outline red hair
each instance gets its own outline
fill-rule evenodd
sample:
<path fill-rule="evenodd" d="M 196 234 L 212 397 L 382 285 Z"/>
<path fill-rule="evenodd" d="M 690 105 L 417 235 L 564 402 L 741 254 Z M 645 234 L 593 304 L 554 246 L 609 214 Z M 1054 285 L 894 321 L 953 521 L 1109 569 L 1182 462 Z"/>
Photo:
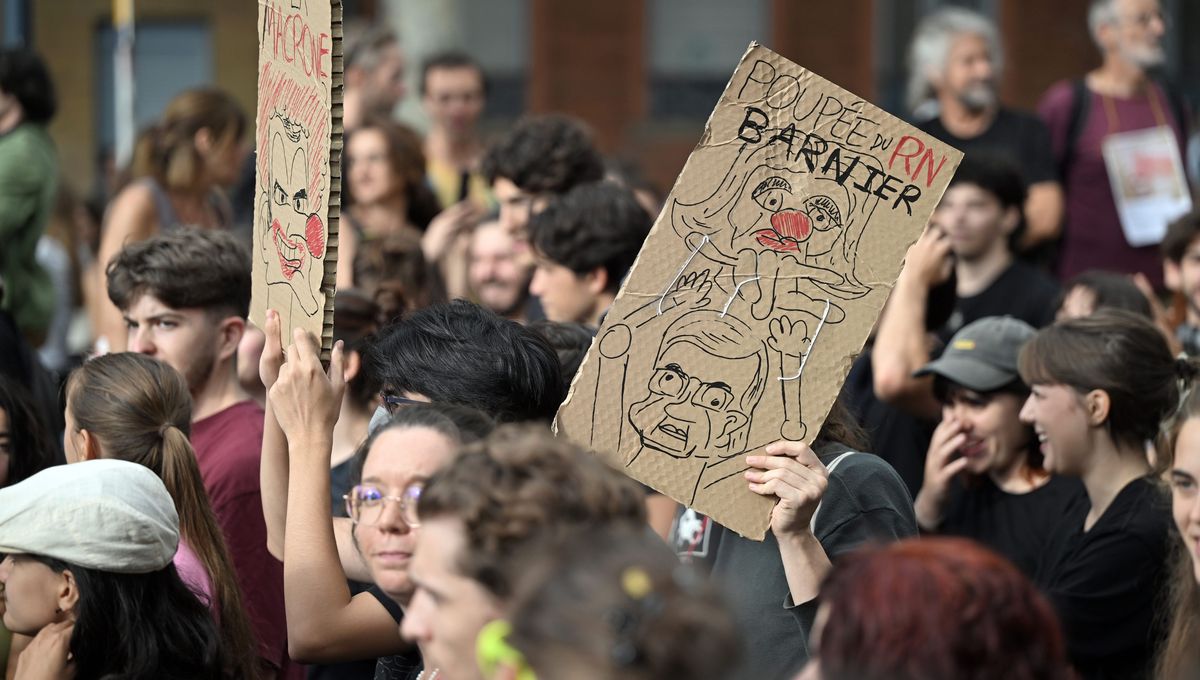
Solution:
<path fill-rule="evenodd" d="M 1014 565 L 970 540 L 955 538 L 910 539 L 885 546 L 859 550 L 844 558 L 831 573 L 822 589 L 821 600 L 829 612 L 817 648 L 823 680 L 948 678 L 1036 680 L 1059 680 L 1072 678 L 1059 625 L 1051 607 Z"/>

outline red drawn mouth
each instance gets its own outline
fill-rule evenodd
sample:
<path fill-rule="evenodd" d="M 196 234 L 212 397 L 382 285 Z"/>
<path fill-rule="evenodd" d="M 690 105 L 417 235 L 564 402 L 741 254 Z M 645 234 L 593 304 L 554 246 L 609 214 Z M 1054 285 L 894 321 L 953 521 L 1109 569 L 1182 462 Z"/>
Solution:
<path fill-rule="evenodd" d="M 271 225 L 273 240 L 280 262 L 280 268 L 284 277 L 290 281 L 298 271 L 302 268 L 306 254 L 305 249 L 305 243 L 290 237 L 285 233 L 278 219 L 274 219 Z"/>
<path fill-rule="evenodd" d="M 756 240 L 760 245 L 779 252 L 792 252 L 800 250 L 800 244 L 808 238 L 812 230 L 809 218 L 805 213 L 797 211 L 784 211 L 771 215 L 770 222 L 773 228 L 760 230 L 754 233 Z"/>

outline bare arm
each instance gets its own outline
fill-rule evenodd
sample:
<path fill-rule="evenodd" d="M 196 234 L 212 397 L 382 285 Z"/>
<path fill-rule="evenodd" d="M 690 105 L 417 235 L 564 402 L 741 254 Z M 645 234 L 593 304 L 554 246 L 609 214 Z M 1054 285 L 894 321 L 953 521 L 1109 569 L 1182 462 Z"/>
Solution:
<path fill-rule="evenodd" d="M 1021 249 L 1028 249 L 1058 237 L 1061 231 L 1064 208 L 1064 195 L 1059 182 L 1049 181 L 1030 185 L 1024 208 L 1026 228 L 1021 238 Z"/>
<path fill-rule="evenodd" d="M 747 463 L 752 468 L 745 473 L 751 492 L 778 499 L 771 516 L 771 529 L 777 540 L 785 573 L 793 603 L 800 604 L 816 599 L 822 581 L 831 568 L 831 563 L 823 548 L 811 531 L 811 520 L 828 485 L 828 471 L 806 443 L 782 440 L 766 446 L 766 456 L 748 456 Z"/>
<path fill-rule="evenodd" d="M 152 194 L 148 188 L 135 184 L 122 191 L 113 201 L 105 218 L 97 261 L 95 285 L 102 291 L 106 290 L 106 275 L 108 264 L 127 245 L 148 239 L 156 233 L 159 227 Z M 127 338 L 125 325 L 120 312 L 105 295 L 99 295 L 98 325 L 94 334 L 98 338 L 106 338 L 110 351 L 125 351 Z"/>
<path fill-rule="evenodd" d="M 334 347 L 328 376 L 321 367 L 316 340 L 309 334 L 298 330 L 290 352 L 292 358 L 282 369 L 270 393 L 278 423 L 287 436 L 292 468 L 288 483 L 289 502 L 286 515 L 284 582 L 290 656 L 305 662 L 345 661 L 397 653 L 405 648 L 395 621 L 372 595 L 364 594 L 352 599 L 341 564 L 327 503 L 330 493 L 329 461 L 332 449 L 332 428 L 336 421 L 344 387 L 342 375 L 343 350 L 340 343 Z"/>
<path fill-rule="evenodd" d="M 930 360 L 925 331 L 926 302 L 930 288 L 947 279 L 952 265 L 949 242 L 941 230 L 930 227 L 908 251 L 905 265 L 889 298 L 882 315 L 872 352 L 872 364 L 874 389 L 878 398 L 921 417 L 937 419 L 940 409 L 932 391 L 931 378 L 913 378 L 912 374 Z"/>
<path fill-rule="evenodd" d="M 269 390 L 277 380 L 283 360 L 280 336 L 280 321 L 277 313 L 272 310 L 268 313 L 264 331 L 266 338 L 260 365 L 260 376 L 267 389 L 262 450 L 260 468 L 260 482 L 264 517 L 268 535 L 268 550 L 277 558 L 283 561 L 290 493 L 289 443 L 275 416 Z M 361 557 L 353 546 L 351 521 L 344 518 L 333 518 L 332 523 L 338 552 L 346 576 L 356 581 L 371 582 L 372 578 Z M 314 506 L 327 507 L 323 502 Z M 324 474 L 328 483 L 328 468 Z M 324 522 L 329 522 L 330 518 L 326 514 Z M 328 498 L 328 492 L 321 498 Z"/>

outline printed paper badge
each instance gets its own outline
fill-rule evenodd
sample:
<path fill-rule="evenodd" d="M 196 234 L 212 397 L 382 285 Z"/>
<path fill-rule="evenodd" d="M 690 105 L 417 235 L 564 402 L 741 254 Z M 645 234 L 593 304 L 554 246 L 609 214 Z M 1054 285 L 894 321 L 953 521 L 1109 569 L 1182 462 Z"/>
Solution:
<path fill-rule="evenodd" d="M 748 491 L 745 458 L 777 439 L 814 441 L 897 276 L 906 248 L 917 239 L 960 161 L 961 153 L 761 46 L 750 45 L 708 122 L 703 138 L 689 158 L 555 419 L 558 432 L 598 453 L 632 477 L 741 534 L 761 540 L 768 525 L 772 501 Z"/>

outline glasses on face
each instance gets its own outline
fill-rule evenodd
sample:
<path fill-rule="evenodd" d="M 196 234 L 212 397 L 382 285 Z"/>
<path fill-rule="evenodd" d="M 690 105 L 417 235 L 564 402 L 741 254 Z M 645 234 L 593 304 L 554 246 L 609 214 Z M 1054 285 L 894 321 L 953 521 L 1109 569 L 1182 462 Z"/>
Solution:
<path fill-rule="evenodd" d="M 423 486 L 420 482 L 407 485 L 399 496 L 386 495 L 377 487 L 365 484 L 353 487 L 349 493 L 343 496 L 347 513 L 355 524 L 376 525 L 382 517 L 384 509 L 389 501 L 397 503 L 400 508 L 401 518 L 406 525 L 413 528 L 419 526 L 417 507 Z"/>
<path fill-rule="evenodd" d="M 684 396 L 690 388 L 692 379 L 675 364 L 669 364 L 664 368 L 659 368 L 652 374 L 648 387 L 652 393 L 674 398 Z M 694 405 L 718 412 L 726 410 L 731 404 L 733 396 L 728 386 L 724 382 L 707 383 L 696 379 L 699 387 L 693 395 L 691 400 Z"/>
<path fill-rule="evenodd" d="M 396 395 L 382 394 L 384 408 L 390 413 L 394 413 L 403 407 L 418 404 L 423 404 L 428 402 L 412 399 Z"/>

